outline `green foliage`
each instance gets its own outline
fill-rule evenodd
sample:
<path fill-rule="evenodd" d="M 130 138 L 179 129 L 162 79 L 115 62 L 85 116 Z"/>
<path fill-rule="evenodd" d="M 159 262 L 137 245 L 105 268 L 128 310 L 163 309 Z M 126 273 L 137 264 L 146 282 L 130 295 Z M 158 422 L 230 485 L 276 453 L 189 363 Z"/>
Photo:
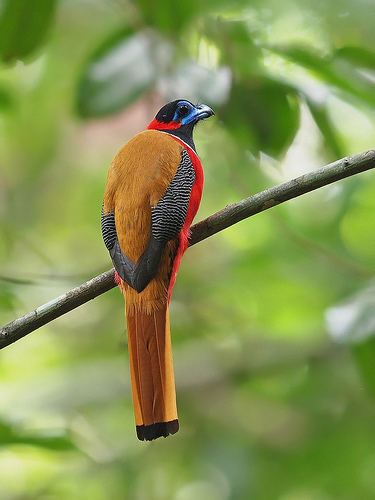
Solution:
<path fill-rule="evenodd" d="M 332 159 L 336 159 L 345 156 L 345 149 L 338 135 L 327 108 L 325 104 L 307 97 L 306 101 L 310 111 L 326 142 L 326 147 L 331 153 Z"/>
<path fill-rule="evenodd" d="M 309 70 L 321 80 L 337 88 L 337 90 L 346 93 L 350 98 L 354 98 L 366 105 L 375 106 L 375 98 L 372 84 L 358 72 L 356 67 L 351 64 L 351 60 L 347 58 L 347 61 L 343 58 L 328 56 L 322 57 L 320 54 L 305 47 L 291 45 L 282 47 L 271 47 L 271 50 L 301 66 Z"/>
<path fill-rule="evenodd" d="M 374 368 L 375 350 L 375 342 L 374 331 L 369 339 L 359 343 L 353 347 L 353 353 L 355 358 L 358 365 L 359 370 L 363 380 L 367 388 L 371 395 L 375 398 L 375 372 Z"/>
<path fill-rule="evenodd" d="M 78 85 L 77 106 L 78 112 L 84 117 L 94 117 L 112 113 L 129 105 L 150 89 L 156 80 L 158 68 L 157 52 L 156 45 L 158 41 L 148 33 L 140 31 L 136 33 L 131 29 L 127 29 L 115 34 L 101 45 L 83 68 L 81 80 Z"/>
<path fill-rule="evenodd" d="M 375 353 L 375 301 L 374 294 L 375 286 L 371 284 L 360 292 L 349 298 L 342 304 L 328 310 L 327 317 L 328 330 L 334 338 L 351 346 L 354 357 L 360 373 L 365 385 L 374 398 L 375 396 L 375 369 L 374 365 Z"/>
<path fill-rule="evenodd" d="M 205 29 L 205 33 L 217 46 L 220 50 L 220 59 L 223 64 L 229 65 L 237 77 L 250 77 L 260 71 L 260 62 L 262 58 L 261 49 L 255 44 L 248 25 L 245 21 L 239 20 L 234 21 L 217 18 L 209 18 L 206 22 Z"/>
<path fill-rule="evenodd" d="M 18 60 L 24 60 L 38 48 L 45 39 L 53 19 L 56 5 L 56 0 L 34 0 L 31 2 L 28 0 L 4 0 L 1 6 L 0 17 L 0 58 L 7 62 L 12 62 Z"/>
<path fill-rule="evenodd" d="M 13 101 L 11 96 L 9 93 L 7 88 L 3 87 L 0 86 L 0 112 L 1 110 L 5 111 L 8 110 L 12 107 Z"/>
<path fill-rule="evenodd" d="M 366 68 L 370 69 L 375 70 L 375 52 L 362 47 L 345 46 L 340 48 L 335 51 L 334 56 L 336 58 L 343 59 L 349 62 L 355 66 L 361 68 Z"/>
<path fill-rule="evenodd" d="M 222 111 L 222 116 L 224 123 L 245 148 L 249 148 L 254 152 L 263 151 L 273 156 L 279 156 L 284 153 L 296 134 L 299 124 L 299 111 L 297 97 L 294 89 L 270 78 L 254 78 L 249 82 L 234 84 L 232 88 L 230 98 Z"/>
<path fill-rule="evenodd" d="M 147 445 L 136 440 L 133 423 L 122 296 L 115 289 L 0 352 L 0 499 L 25 499 L 234 500 L 354 500 L 375 498 L 374 467 L 375 332 L 373 271 L 375 263 L 375 179 L 372 171 L 305 196 L 249 219 L 190 249 L 184 259 L 170 308 L 181 430 L 175 437 Z M 109 267 L 109 258 L 100 237 L 99 218 L 107 167 L 120 146 L 149 122 L 164 101 L 181 96 L 213 106 L 217 116 L 200 125 L 194 134 L 205 169 L 206 185 L 199 219 L 236 200 L 345 155 L 373 147 L 375 133 L 374 102 L 374 28 L 368 2 L 349 0 L 338 2 L 250 0 L 156 2 L 149 0 L 90 2 L 80 0 L 67 2 L 6 0 L 0 1 L 0 317 L 3 324 Z"/>
<path fill-rule="evenodd" d="M 40 432 L 30 433 L 32 432 L 25 432 L 20 429 L 10 425 L 4 421 L 0 421 L 0 448 L 11 445 L 26 445 L 56 451 L 67 451 L 76 449 L 76 447 L 69 437 L 60 432 L 57 435 L 56 433 L 44 434 Z"/>

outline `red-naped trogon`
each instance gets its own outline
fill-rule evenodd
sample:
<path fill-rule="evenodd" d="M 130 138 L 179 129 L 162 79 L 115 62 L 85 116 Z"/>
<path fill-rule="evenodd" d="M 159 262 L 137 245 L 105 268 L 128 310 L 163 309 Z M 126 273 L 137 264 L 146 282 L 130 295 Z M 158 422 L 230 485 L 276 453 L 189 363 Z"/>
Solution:
<path fill-rule="evenodd" d="M 176 433 L 179 428 L 176 401 L 169 321 L 168 306 L 180 261 L 188 245 L 189 230 L 200 203 L 203 186 L 203 171 L 192 137 L 194 127 L 198 121 L 213 116 L 213 111 L 206 105 L 194 105 L 186 100 L 176 100 L 164 106 L 145 130 L 134 137 L 116 155 L 110 167 L 105 191 L 102 215 L 102 235 L 113 262 L 119 286 L 125 298 L 132 390 L 137 437 L 141 440 L 150 440 Z"/>

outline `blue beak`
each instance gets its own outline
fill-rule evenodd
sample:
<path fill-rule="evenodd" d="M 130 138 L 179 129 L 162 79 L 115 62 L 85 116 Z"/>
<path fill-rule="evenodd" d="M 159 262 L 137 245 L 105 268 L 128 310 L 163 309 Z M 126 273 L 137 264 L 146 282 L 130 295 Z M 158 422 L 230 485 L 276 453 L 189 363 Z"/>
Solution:
<path fill-rule="evenodd" d="M 197 106 L 192 110 L 190 114 L 183 119 L 182 122 L 183 125 L 194 122 L 195 123 L 199 121 L 210 117 L 214 115 L 215 114 L 213 110 L 208 106 L 204 104 L 202 104 Z"/>
<path fill-rule="evenodd" d="M 208 106 L 204 104 L 198 106 L 194 109 L 196 109 L 195 118 L 197 121 L 203 119 L 209 118 L 209 117 L 214 115 L 215 114 L 213 110 Z"/>

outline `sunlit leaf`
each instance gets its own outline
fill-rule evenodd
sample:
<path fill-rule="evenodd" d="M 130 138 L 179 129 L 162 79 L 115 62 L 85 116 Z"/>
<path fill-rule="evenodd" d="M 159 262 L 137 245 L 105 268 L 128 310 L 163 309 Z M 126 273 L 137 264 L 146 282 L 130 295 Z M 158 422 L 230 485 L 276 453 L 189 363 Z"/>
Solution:
<path fill-rule="evenodd" d="M 329 115 L 326 105 L 315 101 L 310 98 L 306 98 L 306 102 L 315 121 L 323 136 L 326 149 L 332 154 L 332 159 L 336 159 L 345 156 L 345 150 L 332 121 Z"/>
<path fill-rule="evenodd" d="M 332 338 L 339 342 L 347 343 L 360 342 L 375 335 L 375 284 L 371 283 L 368 287 L 351 297 L 341 304 L 336 305 L 327 310 L 326 317 L 326 322 L 328 331 Z"/>
<path fill-rule="evenodd" d="M 299 125 L 299 107 L 294 90 L 284 84 L 268 78 L 259 78 L 243 83 L 237 83 L 233 86 L 229 101 L 222 110 L 220 115 L 223 119 L 224 123 L 242 145 L 255 152 L 262 151 L 274 156 L 279 156 L 287 149 L 294 137 Z"/>
<path fill-rule="evenodd" d="M 184 0 L 176 2 L 171 0 L 160 2 L 155 2 L 152 0 L 139 0 L 138 5 L 145 20 L 149 25 L 159 29 L 162 31 L 177 35 L 183 26 L 186 25 L 195 14 L 197 8 L 201 2 L 194 0 L 190 1 Z"/>
<path fill-rule="evenodd" d="M 212 39 L 220 50 L 220 60 L 223 64 L 227 64 L 236 74 L 243 75 L 251 75 L 258 66 L 261 56 L 261 49 L 255 45 L 252 37 L 249 31 L 248 24 L 243 21 L 225 21 L 221 19 L 209 19 L 206 25 L 207 36 Z"/>
<path fill-rule="evenodd" d="M 93 117 L 106 115 L 120 110 L 133 102 L 145 92 L 150 89 L 156 80 L 158 73 L 169 58 L 169 47 L 150 32 L 141 32 L 136 33 L 126 30 L 118 33 L 104 43 L 93 55 L 84 67 L 78 86 L 76 106 L 79 114 L 83 117 Z"/>
<path fill-rule="evenodd" d="M 345 343 L 350 345 L 361 375 L 371 393 L 375 396 L 375 292 L 375 284 L 372 282 L 369 286 L 346 301 L 342 304 L 333 307 L 328 310 L 326 314 L 326 322 L 328 331 L 334 340 Z"/>
<path fill-rule="evenodd" d="M 138 0 L 137 5 L 141 12 L 144 21 L 149 25 L 173 37 L 178 37 L 182 30 L 205 13 L 211 12 L 216 12 L 220 6 L 231 8 L 235 5 L 247 4 L 247 0 L 237 0 L 228 5 L 228 0 L 181 0 L 177 1 L 173 0 L 163 0 L 163 2 L 156 2 L 152 0 Z"/>
<path fill-rule="evenodd" d="M 193 101 L 200 101 L 212 105 L 222 104 L 227 101 L 230 90 L 231 82 L 231 70 L 227 67 L 220 67 L 216 69 L 210 69 L 197 64 L 192 61 L 185 61 L 179 64 L 174 72 L 163 77 L 159 83 L 159 86 L 165 96 L 170 100 L 178 98 L 182 96 Z"/>
<path fill-rule="evenodd" d="M 314 51 L 302 46 L 291 45 L 289 46 L 273 46 L 268 48 L 278 54 L 311 71 L 317 77 L 326 83 L 370 105 L 375 106 L 375 97 L 374 86 L 369 81 L 359 74 L 351 64 L 346 61 L 325 56 L 325 57 Z"/>
<path fill-rule="evenodd" d="M 18 59 L 23 61 L 39 47 L 44 42 L 53 19 L 56 5 L 56 0 L 4 0 L 0 10 L 0 58 L 9 63 Z"/>

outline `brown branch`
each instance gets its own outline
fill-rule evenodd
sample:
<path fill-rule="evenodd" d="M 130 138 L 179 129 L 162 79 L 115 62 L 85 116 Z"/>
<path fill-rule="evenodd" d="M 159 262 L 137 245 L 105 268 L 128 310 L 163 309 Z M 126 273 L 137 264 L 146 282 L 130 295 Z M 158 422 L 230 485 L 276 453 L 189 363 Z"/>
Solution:
<path fill-rule="evenodd" d="M 226 207 L 193 226 L 190 244 L 191 246 L 245 219 L 286 201 L 347 177 L 375 168 L 375 149 L 354 156 L 341 159 L 322 168 L 256 194 Z M 0 328 L 0 349 L 5 347 L 44 325 L 115 287 L 114 278 L 114 270 L 112 269 L 73 289 Z"/>

